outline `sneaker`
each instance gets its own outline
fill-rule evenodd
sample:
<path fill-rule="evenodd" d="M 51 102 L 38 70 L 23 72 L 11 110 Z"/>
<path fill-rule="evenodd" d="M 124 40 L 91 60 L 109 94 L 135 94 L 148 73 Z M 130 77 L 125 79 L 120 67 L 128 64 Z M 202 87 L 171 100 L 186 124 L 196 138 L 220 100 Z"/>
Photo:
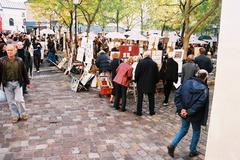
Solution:
<path fill-rule="evenodd" d="M 197 151 L 193 152 L 191 152 L 189 153 L 189 157 L 194 157 L 199 155 L 200 153 Z"/>
<path fill-rule="evenodd" d="M 163 106 L 168 106 L 168 103 L 163 103 Z"/>
<path fill-rule="evenodd" d="M 37 73 L 41 72 L 39 71 L 38 69 Z"/>
<path fill-rule="evenodd" d="M 19 119 L 19 117 L 12 117 L 12 123 L 17 123 Z"/>
<path fill-rule="evenodd" d="M 174 154 L 175 148 L 173 145 L 169 145 L 168 147 L 167 145 L 168 153 L 169 155 L 174 158 Z"/>
<path fill-rule="evenodd" d="M 28 115 L 27 113 L 23 113 L 20 118 L 22 120 L 27 120 L 29 116 Z"/>

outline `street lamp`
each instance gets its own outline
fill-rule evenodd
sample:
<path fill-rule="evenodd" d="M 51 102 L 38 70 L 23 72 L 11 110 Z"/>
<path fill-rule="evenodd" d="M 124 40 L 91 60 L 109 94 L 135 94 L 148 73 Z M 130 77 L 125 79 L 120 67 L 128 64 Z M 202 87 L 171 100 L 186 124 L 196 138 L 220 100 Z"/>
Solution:
<path fill-rule="evenodd" d="M 74 8 L 74 10 L 75 14 L 74 12 L 75 16 L 75 53 L 77 56 L 77 44 L 78 46 L 77 37 L 77 5 L 79 4 L 79 0 L 73 0 Z"/>

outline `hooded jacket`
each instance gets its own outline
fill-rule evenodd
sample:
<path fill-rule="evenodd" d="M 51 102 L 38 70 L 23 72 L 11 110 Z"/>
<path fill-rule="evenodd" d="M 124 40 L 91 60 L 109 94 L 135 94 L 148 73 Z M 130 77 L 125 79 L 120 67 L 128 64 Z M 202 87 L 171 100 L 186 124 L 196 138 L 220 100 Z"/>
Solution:
<path fill-rule="evenodd" d="M 207 120 L 208 116 L 209 100 L 209 90 L 207 84 L 206 84 L 199 79 L 197 78 L 192 78 L 188 80 L 187 80 L 177 89 L 175 97 L 175 104 L 177 108 L 177 111 L 180 115 L 181 109 L 186 109 L 188 114 L 186 119 L 192 122 L 199 122 L 203 125 L 206 125 Z"/>

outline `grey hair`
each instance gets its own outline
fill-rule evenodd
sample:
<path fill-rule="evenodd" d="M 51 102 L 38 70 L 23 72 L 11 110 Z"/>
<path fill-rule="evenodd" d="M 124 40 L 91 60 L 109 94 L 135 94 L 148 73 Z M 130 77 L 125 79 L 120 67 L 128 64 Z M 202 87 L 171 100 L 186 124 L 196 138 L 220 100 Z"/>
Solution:
<path fill-rule="evenodd" d="M 151 57 L 151 52 L 149 51 L 145 51 L 143 55 L 143 58 L 150 57 Z"/>
<path fill-rule="evenodd" d="M 207 70 L 201 69 L 196 73 L 196 77 L 204 81 L 205 81 L 208 76 L 208 72 L 206 71 Z"/>

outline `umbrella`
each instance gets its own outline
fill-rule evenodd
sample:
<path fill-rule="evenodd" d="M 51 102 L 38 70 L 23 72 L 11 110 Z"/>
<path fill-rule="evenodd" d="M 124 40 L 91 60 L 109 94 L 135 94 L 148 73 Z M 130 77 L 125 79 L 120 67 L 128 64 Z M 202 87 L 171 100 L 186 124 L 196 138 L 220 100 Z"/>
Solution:
<path fill-rule="evenodd" d="M 127 38 L 128 40 L 132 40 L 137 41 L 137 40 L 142 41 L 147 41 L 147 38 L 144 36 L 140 34 L 134 34 L 136 35 L 132 35 Z"/>
<path fill-rule="evenodd" d="M 40 34 L 43 35 L 43 34 L 50 35 L 54 35 L 55 33 L 53 30 L 49 29 L 44 29 L 40 31 Z"/>
<path fill-rule="evenodd" d="M 211 40 L 213 39 L 209 36 L 207 35 L 203 35 L 199 37 L 198 40 Z"/>
<path fill-rule="evenodd" d="M 190 40 L 189 44 L 201 44 L 199 45 L 209 44 L 207 42 L 200 40 L 195 40 L 197 39 L 193 40 Z"/>
<path fill-rule="evenodd" d="M 139 34 L 141 33 L 137 31 L 128 31 L 124 33 L 125 36 L 129 36 Z"/>
<path fill-rule="evenodd" d="M 116 32 L 109 32 L 106 36 L 106 38 L 119 39 L 127 39 L 125 37 L 122 33 Z"/>

